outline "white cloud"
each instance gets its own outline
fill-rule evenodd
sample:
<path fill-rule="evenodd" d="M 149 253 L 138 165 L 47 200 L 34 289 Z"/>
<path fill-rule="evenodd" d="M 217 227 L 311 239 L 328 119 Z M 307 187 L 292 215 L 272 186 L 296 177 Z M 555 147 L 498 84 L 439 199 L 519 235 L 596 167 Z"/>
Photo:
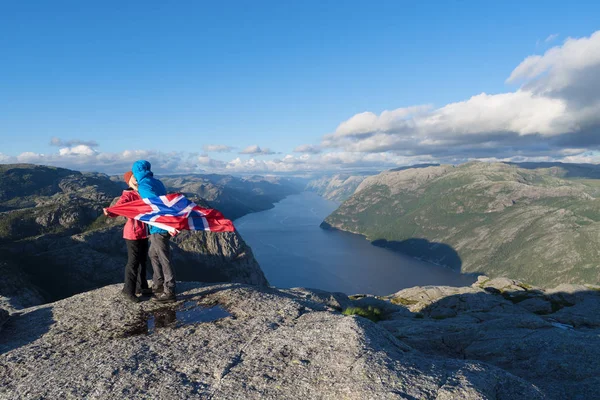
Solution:
<path fill-rule="evenodd" d="M 22 153 L 16 157 L 16 161 L 20 163 L 36 163 L 40 160 L 44 158 L 44 155 L 42 154 L 31 152 L 24 152 Z"/>
<path fill-rule="evenodd" d="M 197 160 L 199 164 L 206 167 L 219 169 L 225 167 L 227 163 L 222 161 L 213 159 L 211 158 L 207 155 L 201 155 L 197 157 Z"/>
<path fill-rule="evenodd" d="M 374 131 L 386 132 L 395 130 L 398 126 L 402 126 L 411 120 L 411 117 L 422 114 L 431 109 L 431 106 L 425 105 L 402 108 L 390 111 L 384 111 L 378 116 L 371 112 L 364 112 L 356 115 L 346 121 L 341 123 L 336 130 L 335 136 L 354 136 L 359 137 L 363 135 L 372 133 Z"/>
<path fill-rule="evenodd" d="M 596 164 L 600 163 L 600 152 L 585 152 L 575 155 L 569 155 L 559 160 L 566 163 L 577 163 Z"/>
<path fill-rule="evenodd" d="M 68 140 L 66 141 L 61 139 L 57 137 L 52 137 L 50 143 L 50 145 L 58 147 L 72 147 L 80 145 L 84 145 L 90 147 L 97 147 L 98 143 L 96 141 Z"/>
<path fill-rule="evenodd" d="M 453 103 L 437 108 L 425 106 L 406 107 L 377 114 L 370 112 L 359 113 L 339 124 L 334 133 L 323 136 L 322 146 L 329 148 L 335 148 L 350 152 L 393 152 L 408 156 L 429 155 L 442 159 L 478 157 L 504 157 L 516 154 L 525 157 L 543 156 L 558 157 L 563 148 L 600 148 L 600 78 L 600 30 L 589 37 L 577 39 L 568 38 L 562 45 L 551 48 L 542 55 L 528 57 L 514 69 L 507 80 L 508 84 L 520 82 L 523 86 L 511 92 L 495 94 L 481 93 L 466 100 Z"/>
<path fill-rule="evenodd" d="M 260 146 L 256 145 L 252 145 L 247 147 L 240 152 L 240 154 L 255 155 L 269 155 L 276 154 L 275 152 L 268 148 L 261 148 Z"/>
<path fill-rule="evenodd" d="M 557 39 L 559 36 L 559 34 L 551 34 L 543 41 L 546 43 L 550 43 Z"/>
<path fill-rule="evenodd" d="M 279 154 L 254 144 L 239 152 L 251 157 L 237 157 L 229 161 L 217 160 L 206 154 L 199 155 L 185 152 L 169 153 L 137 149 L 114 153 L 104 153 L 97 150 L 97 143 L 53 138 L 51 143 L 59 148 L 57 152 L 49 154 L 26 152 L 16 156 L 0 155 L 0 162 L 28 162 L 61 166 L 75 169 L 122 173 L 137 159 L 148 159 L 158 173 L 210 171 L 220 173 L 287 173 L 311 171 L 333 171 L 359 169 L 382 169 L 418 163 L 458 163 L 474 159 L 493 161 L 535 161 L 600 162 L 600 31 L 584 38 L 571 38 L 539 55 L 527 56 L 512 72 L 506 82 L 512 85 L 521 85 L 507 92 L 491 94 L 481 93 L 464 100 L 437 107 L 420 105 L 375 113 L 369 111 L 357 114 L 340 123 L 334 132 L 324 136 L 321 145 L 301 145 L 294 148 L 294 153 L 271 159 L 264 159 L 259 156 Z M 233 147 L 220 144 L 203 145 L 205 152 L 229 152 Z"/>
<path fill-rule="evenodd" d="M 296 147 L 293 151 L 299 153 L 314 154 L 318 154 L 322 152 L 321 148 L 319 146 L 304 144 L 306 145 L 301 145 Z"/>
<path fill-rule="evenodd" d="M 235 147 L 219 144 L 211 144 L 202 146 L 202 147 L 205 152 L 221 152 L 219 153 L 231 152 L 234 148 Z"/>
<path fill-rule="evenodd" d="M 85 145 L 77 145 L 73 147 L 67 147 L 59 149 L 59 155 L 64 156 L 81 156 L 79 155 L 88 156 L 92 156 L 98 153 L 89 146 Z"/>
<path fill-rule="evenodd" d="M 8 156 L 0 157 L 0 163 L 30 163 L 55 166 L 84 171 L 97 171 L 112 174 L 120 174 L 130 169 L 133 163 L 141 158 L 151 161 L 154 171 L 161 173 L 183 173 L 204 172 L 202 165 L 193 154 L 178 152 L 170 153 L 142 150 L 127 150 L 115 153 L 104 153 L 93 151 L 87 148 L 75 148 L 60 149 L 57 153 L 44 154 L 31 152 L 25 152 L 13 157 Z"/>
<path fill-rule="evenodd" d="M 280 159 L 268 160 L 262 160 L 251 158 L 246 160 L 239 158 L 230 161 L 225 168 L 225 172 L 232 173 L 252 172 L 259 173 L 283 173 L 306 172 L 317 172 L 351 170 L 381 170 L 398 166 L 409 165 L 433 161 L 428 157 L 408 157 L 400 156 L 389 153 L 360 153 L 334 152 L 315 155 L 303 154 L 299 156 L 290 155 L 286 155 Z"/>
<path fill-rule="evenodd" d="M 536 55 L 527 57 L 521 64 L 515 68 L 507 80 L 507 82 L 512 83 L 522 80 L 528 80 L 540 77 L 543 73 L 548 73 L 550 79 L 543 82 L 551 87 L 565 85 L 578 79 L 578 72 L 589 67 L 597 67 L 600 62 L 600 31 L 597 31 L 589 37 L 576 39 L 572 38 L 568 38 L 563 45 L 554 47 L 546 51 L 544 55 Z"/>

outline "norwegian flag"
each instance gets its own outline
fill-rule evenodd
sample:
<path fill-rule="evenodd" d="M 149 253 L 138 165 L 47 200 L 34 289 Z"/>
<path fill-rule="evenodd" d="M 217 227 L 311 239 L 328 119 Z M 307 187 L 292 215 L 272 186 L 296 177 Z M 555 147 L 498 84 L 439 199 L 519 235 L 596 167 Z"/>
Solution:
<path fill-rule="evenodd" d="M 181 194 L 177 193 L 173 193 L 158 197 L 148 198 L 125 203 L 108 208 L 107 211 L 110 213 L 135 219 L 145 223 L 168 231 L 172 233 L 176 233 L 183 230 L 200 230 L 216 232 L 234 232 L 235 228 L 232 222 L 224 217 L 222 213 L 214 209 L 209 209 L 198 206 Z"/>

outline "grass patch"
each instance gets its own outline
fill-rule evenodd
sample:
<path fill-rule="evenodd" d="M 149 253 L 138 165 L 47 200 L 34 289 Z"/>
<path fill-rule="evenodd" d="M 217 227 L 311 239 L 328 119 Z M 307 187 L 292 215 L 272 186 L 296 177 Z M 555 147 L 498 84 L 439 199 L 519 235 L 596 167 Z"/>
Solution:
<path fill-rule="evenodd" d="M 357 300 L 365 297 L 365 295 L 361 294 L 357 295 L 352 295 L 348 296 L 349 299 L 355 301 L 353 300 Z"/>
<path fill-rule="evenodd" d="M 377 322 L 383 319 L 383 314 L 380 308 L 369 306 L 365 308 L 359 307 L 349 307 L 343 310 L 342 314 L 348 316 L 355 315 L 363 317 L 368 319 L 374 322 Z"/>
<path fill-rule="evenodd" d="M 529 290 L 533 289 L 533 286 L 525 283 L 522 283 L 518 284 L 518 286 L 528 291 Z"/>
<path fill-rule="evenodd" d="M 483 289 L 487 283 L 491 281 L 491 279 L 487 279 L 485 280 L 479 284 L 479 287 Z"/>
<path fill-rule="evenodd" d="M 391 303 L 397 305 L 401 305 L 408 306 L 413 305 L 418 303 L 418 301 L 414 300 L 412 300 L 400 297 L 396 297 L 391 299 Z"/>

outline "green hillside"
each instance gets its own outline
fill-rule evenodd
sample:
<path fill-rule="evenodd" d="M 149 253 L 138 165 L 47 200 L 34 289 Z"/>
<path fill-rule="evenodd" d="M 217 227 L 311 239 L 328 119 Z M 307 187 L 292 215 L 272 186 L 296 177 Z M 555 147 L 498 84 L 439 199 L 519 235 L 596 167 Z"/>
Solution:
<path fill-rule="evenodd" d="M 365 235 L 368 239 L 444 265 L 446 255 L 436 250 L 452 246 L 460 258 L 459 265 L 450 265 L 465 272 L 478 272 L 493 276 L 506 276 L 541 285 L 550 285 L 565 282 L 600 283 L 600 179 L 566 179 L 557 175 L 555 168 L 526 169 L 501 163 L 482 163 L 476 162 L 457 166 L 444 166 L 402 171 L 389 171 L 367 179 L 358 187 L 356 193 L 325 220 L 325 224 L 334 228 Z M 412 248 L 414 243 L 428 243 L 426 247 Z"/>

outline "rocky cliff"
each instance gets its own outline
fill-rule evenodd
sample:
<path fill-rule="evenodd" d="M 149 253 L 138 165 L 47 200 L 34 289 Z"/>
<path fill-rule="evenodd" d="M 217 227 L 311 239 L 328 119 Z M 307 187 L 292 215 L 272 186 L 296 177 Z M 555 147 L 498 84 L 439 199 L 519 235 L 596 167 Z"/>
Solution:
<path fill-rule="evenodd" d="M 0 306 L 8 311 L 67 297 L 80 292 L 122 281 L 126 250 L 122 235 L 123 218 L 107 219 L 102 214 L 102 208 L 107 206 L 119 196 L 124 185 L 102 174 L 82 173 L 65 169 L 33 165 L 20 164 L 0 166 L 0 241 L 0 270 L 3 274 L 0 290 Z M 199 232 L 194 234 L 184 233 L 173 240 L 173 254 L 176 272 L 179 280 L 201 280 L 207 282 L 236 282 L 260 285 L 268 284 L 251 250 L 237 233 L 221 233 Z M 207 207 L 205 200 L 197 196 L 193 199 Z"/>
<path fill-rule="evenodd" d="M 325 220 L 325 226 L 361 234 L 378 244 L 464 272 L 474 272 L 497 276 L 507 276 L 546 286 L 567 282 L 574 283 L 600 283 L 600 271 L 597 267 L 600 254 L 600 180 L 585 178 L 566 179 L 566 175 L 575 171 L 561 173 L 557 168 L 527 169 L 501 163 L 475 163 L 456 166 L 444 166 L 398 171 L 388 171 L 364 180 L 353 195 Z"/>
<path fill-rule="evenodd" d="M 352 296 L 307 289 L 281 290 L 236 284 L 208 285 L 188 282 L 179 284 L 181 301 L 168 307 L 148 301 L 134 306 L 118 297 L 119 285 L 110 286 L 53 303 L 13 313 L 0 329 L 0 398 L 103 398 L 300 399 L 312 398 L 335 399 L 597 399 L 600 362 L 600 294 L 597 287 L 568 285 L 545 291 L 513 280 L 481 278 L 472 288 L 427 287 L 407 289 L 384 298 L 360 295 Z"/>

